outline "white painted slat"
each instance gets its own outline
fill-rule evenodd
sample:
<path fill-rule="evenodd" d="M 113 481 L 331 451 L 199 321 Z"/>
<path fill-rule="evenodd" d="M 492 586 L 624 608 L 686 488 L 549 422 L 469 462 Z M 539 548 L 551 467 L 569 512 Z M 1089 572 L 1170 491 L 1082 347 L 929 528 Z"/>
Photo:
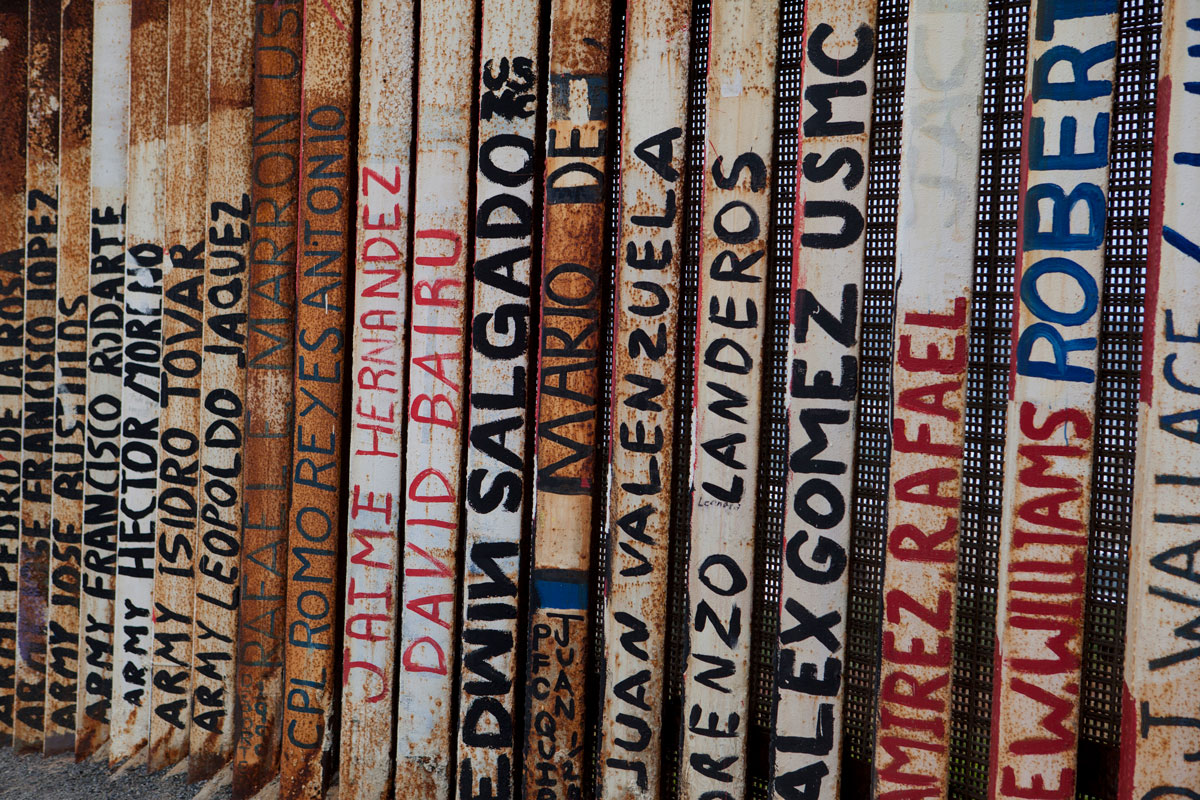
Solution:
<path fill-rule="evenodd" d="M 1115 0 L 1070 5 L 1034 0 L 1030 13 L 1025 102 L 1013 339 L 1013 368 L 1008 409 L 998 587 L 990 788 L 991 798 L 1019 798 L 1033 792 L 1073 794 L 1076 776 L 1086 569 L 1095 429 L 1096 375 L 1103 274 L 1111 111 L 1116 67 L 1118 12 Z"/>
<path fill-rule="evenodd" d="M 124 299 L 125 349 L 122 390 L 121 499 L 119 506 L 115 625 L 114 695 L 110 724 L 110 764 L 116 765 L 142 751 L 150 740 L 150 677 L 153 624 L 152 608 L 156 544 L 155 531 L 157 497 L 162 296 L 165 231 L 165 190 L 167 1 L 163 0 L 131 0 L 130 98 Z"/>
<path fill-rule="evenodd" d="M 411 158 L 413 135 L 414 3 L 369 0 L 363 4 L 359 91 L 358 194 L 353 351 L 348 472 L 347 544 L 340 781 L 342 797 L 381 800 L 389 795 L 394 738 L 393 717 L 400 525 L 404 504 L 402 463 L 405 404 L 405 340 L 407 325 Z"/>
<path fill-rule="evenodd" d="M 689 800 L 733 800 L 746 792 L 746 734 L 750 723 L 749 690 L 761 416 L 764 340 L 768 315 L 767 290 L 773 161 L 773 120 L 778 42 L 778 4 L 772 0 L 713 0 L 709 28 L 706 137 L 696 344 L 691 487 L 691 543 L 687 573 L 687 655 L 683 687 L 680 797 Z"/>
<path fill-rule="evenodd" d="M 876 0 L 811 0 L 805 8 L 802 92 L 807 97 L 800 114 L 792 244 L 790 374 L 787 414 L 790 451 L 780 593 L 781 621 L 775 679 L 772 786 L 773 798 L 839 798 L 843 716 L 848 570 L 865 243 L 865 225 L 876 44 Z M 800 622 L 810 616 L 831 622 L 821 635 L 806 636 Z M 823 98 L 837 96 L 831 116 L 824 116 Z"/>

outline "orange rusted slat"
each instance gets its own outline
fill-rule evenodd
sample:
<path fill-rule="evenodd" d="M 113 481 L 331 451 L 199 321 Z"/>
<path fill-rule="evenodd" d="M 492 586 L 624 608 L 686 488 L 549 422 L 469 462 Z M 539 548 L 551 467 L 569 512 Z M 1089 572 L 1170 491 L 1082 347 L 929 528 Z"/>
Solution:
<path fill-rule="evenodd" d="M 407 438 L 405 444 L 404 572 L 401 604 L 398 610 L 400 634 L 397 697 L 395 796 L 445 800 L 451 794 L 453 665 L 457 655 L 457 555 L 459 543 L 466 369 L 465 364 L 472 91 L 473 87 L 476 0 L 426 0 L 421 3 L 415 159 Z"/>
<path fill-rule="evenodd" d="M 174 765 L 188 755 L 192 701 L 191 678 L 201 420 L 202 335 L 204 310 L 206 218 L 205 197 L 207 160 L 209 0 L 172 0 L 168 10 L 168 85 L 166 158 L 167 201 L 165 211 L 166 263 L 163 276 L 162 381 L 157 532 L 158 542 L 153 611 L 152 706 L 149 769 L 156 770 Z"/>
<path fill-rule="evenodd" d="M 408 295 L 407 276 L 411 155 L 413 137 L 414 3 L 371 0 L 363 4 L 359 92 L 358 182 L 355 287 L 348 472 L 347 551 L 342 664 L 340 792 L 349 800 L 379 800 L 391 796 L 397 600 L 400 557 L 398 535 L 403 514 L 403 426 L 406 413 L 404 377 Z"/>
<path fill-rule="evenodd" d="M 987 11 L 987 0 L 918 0 L 910 8 L 896 237 L 895 324 L 893 335 L 892 442 L 888 502 L 888 528 L 883 589 L 884 611 L 874 779 L 877 796 L 946 798 L 948 792 L 951 674 L 963 455 L 965 390 L 975 237 L 975 215 L 980 151 L 981 103 Z"/>
<path fill-rule="evenodd" d="M 167 0 L 131 0 L 130 99 L 124 295 L 125 352 L 121 398 L 122 432 L 116 592 L 114 611 L 114 683 L 110 730 L 110 764 L 117 764 L 143 751 L 150 738 L 151 654 L 154 620 L 152 613 L 156 543 L 156 520 L 159 453 L 159 419 L 164 241 L 167 50 Z"/>
<path fill-rule="evenodd" d="M 1164 4 L 1155 138 L 1156 146 L 1151 201 L 1145 323 L 1127 617 L 1119 800 L 1200 797 L 1200 763 L 1195 759 L 1196 731 L 1200 726 L 1200 707 L 1197 703 L 1200 669 L 1193 625 L 1200 602 L 1200 443 L 1195 420 L 1200 418 L 1196 372 L 1200 326 L 1200 197 L 1196 154 L 1200 152 L 1200 98 L 1194 90 L 1200 78 L 1200 24 L 1200 1 L 1168 0 Z"/>
<path fill-rule="evenodd" d="M 23 328 L 24 298 L 26 123 L 27 73 L 26 69 L 28 9 L 25 0 L 0 7 L 0 35 L 8 44 L 0 53 L 0 104 L 7 112 L 0 119 L 0 310 L 0 553 L 5 554 L 0 570 L 0 746 L 8 746 L 12 741 L 17 639 L 18 569 L 12 557 L 19 552 L 20 526 L 21 451 L 24 341 Z"/>
<path fill-rule="evenodd" d="M 236 745 L 234 759 L 233 792 L 238 799 L 253 797 L 277 774 L 281 741 L 280 718 L 283 700 L 283 656 L 287 521 L 291 482 L 297 208 L 299 166 L 302 5 L 300 0 L 256 0 L 254 8 L 254 51 L 251 207 L 246 339 L 245 442 L 241 580 L 237 657 Z"/>
<path fill-rule="evenodd" d="M 456 797 L 513 796 L 519 713 L 514 704 L 518 657 L 522 539 L 528 488 L 529 444 L 528 418 L 530 347 L 533 333 L 530 307 L 533 231 L 539 217 L 534 205 L 534 183 L 540 167 L 536 157 L 540 18 L 538 0 L 484 0 L 481 9 L 477 133 L 476 208 L 468 438 L 466 456 L 463 626 L 460 665 Z"/>
<path fill-rule="evenodd" d="M 590 648 L 589 583 L 597 481 L 595 455 L 599 386 L 600 325 L 605 279 L 605 232 L 609 138 L 610 0 L 554 0 L 550 8 L 549 62 L 538 365 L 535 511 L 529 617 L 524 738 L 524 796 L 564 798 L 584 793 L 587 700 L 585 693 Z"/>
<path fill-rule="evenodd" d="M 32 0 L 29 5 L 28 38 L 29 43 L 26 202 L 25 360 L 23 422 L 22 520 L 19 559 L 18 644 L 14 744 L 20 751 L 41 750 L 44 738 L 45 668 L 51 538 L 51 476 L 54 400 L 56 275 L 58 260 L 58 200 L 60 32 L 60 6 L 58 0 Z"/>
<path fill-rule="evenodd" d="M 252 118 L 252 0 L 213 0 L 211 12 L 208 67 L 209 75 L 206 270 L 202 343 L 204 368 L 201 377 L 200 460 L 196 538 L 191 722 L 188 773 L 192 782 L 210 778 L 231 759 L 234 745 L 235 650 L 242 515 L 245 368 L 246 266 L 249 244 Z"/>
<path fill-rule="evenodd" d="M 333 745 L 336 681 L 334 648 L 337 644 L 339 543 L 342 533 L 342 466 L 344 462 L 342 381 L 347 372 L 346 312 L 353 237 L 352 163 L 355 54 L 358 3 L 351 0 L 328 0 L 305 5 L 303 62 L 296 327 L 292 489 L 288 537 L 288 579 L 286 609 L 285 673 L 280 798 L 286 800 L 323 797 Z"/>
<path fill-rule="evenodd" d="M 1027 69 L 1013 333 L 1013 370 L 1008 411 L 999 571 L 989 793 L 992 798 L 1025 798 L 1032 792 L 1073 795 L 1076 773 L 1086 561 L 1091 490 L 1100 314 L 1109 159 L 1108 147 L 1116 62 L 1118 13 L 1115 2 L 1081 4 L 1068 11 L 1051 0 L 1035 0 L 1031 8 Z"/>
<path fill-rule="evenodd" d="M 634 0 L 626 7 L 620 171 L 621 191 L 614 316 L 614 328 L 607 522 L 609 559 L 604 613 L 604 674 L 598 785 L 601 796 L 615 800 L 659 797 L 663 727 L 661 723 L 666 645 L 667 575 L 670 543 L 676 404 L 676 340 L 685 210 L 684 172 L 691 4 L 678 0 Z"/>
<path fill-rule="evenodd" d="M 108 738 L 113 689 L 113 629 L 120 474 L 121 376 L 123 357 L 125 211 L 129 112 L 130 0 L 96 0 L 93 25 L 92 128 L 89 310 L 87 332 L 87 413 L 82 560 L 80 587 L 78 684 L 75 753 L 78 760 L 92 756 Z"/>
<path fill-rule="evenodd" d="M 61 4 L 61 104 L 59 184 L 59 265 L 56 295 L 56 365 L 54 383 L 54 438 L 49 611 L 47 618 L 47 673 L 44 751 L 47 755 L 74 751 L 78 681 L 81 543 L 84 517 L 84 439 L 86 426 L 89 269 L 91 242 L 91 206 L 90 201 L 93 1 L 74 1 Z"/>
<path fill-rule="evenodd" d="M 844 653 L 846 629 L 856 399 L 865 248 L 865 225 L 876 32 L 876 0 L 812 0 L 806 5 L 802 94 L 808 97 L 800 113 L 794 226 L 792 236 L 790 376 L 787 410 L 790 455 L 784 530 L 772 761 L 772 797 L 783 799 L 835 800 L 840 794 Z M 838 96 L 836 117 L 825 117 L 821 99 Z M 811 620 L 822 620 L 820 629 L 807 627 Z"/>
<path fill-rule="evenodd" d="M 779 6 L 772 0 L 714 0 L 709 25 L 705 161 L 700 240 L 700 295 L 696 338 L 690 517 L 692 534 L 687 574 L 689 604 L 682 712 L 686 725 L 681 736 L 681 798 L 740 798 L 746 791 L 746 752 L 756 520 L 764 340 L 772 168 L 772 140 Z"/>

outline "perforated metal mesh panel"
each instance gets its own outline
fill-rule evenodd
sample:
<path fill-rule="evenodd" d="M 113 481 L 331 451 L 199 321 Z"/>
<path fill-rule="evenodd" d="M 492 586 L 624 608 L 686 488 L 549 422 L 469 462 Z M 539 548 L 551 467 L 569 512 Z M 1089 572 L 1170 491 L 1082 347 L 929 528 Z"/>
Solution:
<path fill-rule="evenodd" d="M 866 221 L 866 253 L 861 342 L 858 425 L 852 507 L 853 530 L 850 558 L 850 594 L 847 622 L 845 673 L 846 688 L 843 769 L 843 797 L 868 797 L 875 729 L 874 705 L 879 663 L 879 635 L 890 450 L 889 405 L 896 214 L 905 59 L 907 0 L 881 0 L 877 26 L 876 78 Z"/>
<path fill-rule="evenodd" d="M 1003 485 L 1003 461 L 1011 344 L 1022 116 L 1027 38 L 1028 0 L 993 0 L 989 8 L 981 141 L 981 159 L 968 377 L 960 540 L 958 606 L 952 704 L 951 797 L 982 800 L 987 796 L 999 538 Z"/>

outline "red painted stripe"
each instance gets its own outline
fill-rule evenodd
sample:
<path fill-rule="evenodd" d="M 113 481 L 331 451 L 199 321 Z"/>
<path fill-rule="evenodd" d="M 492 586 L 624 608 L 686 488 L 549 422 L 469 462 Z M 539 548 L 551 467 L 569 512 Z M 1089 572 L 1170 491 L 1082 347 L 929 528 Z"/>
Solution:
<path fill-rule="evenodd" d="M 1168 173 L 1171 82 L 1170 75 L 1160 78 L 1157 96 L 1153 169 L 1151 187 L 1152 194 L 1148 235 L 1148 251 L 1146 279 L 1140 391 L 1139 398 L 1142 403 L 1148 404 L 1152 402 L 1154 377 L 1154 348 L 1156 337 L 1157 309 L 1158 302 L 1166 178 Z"/>

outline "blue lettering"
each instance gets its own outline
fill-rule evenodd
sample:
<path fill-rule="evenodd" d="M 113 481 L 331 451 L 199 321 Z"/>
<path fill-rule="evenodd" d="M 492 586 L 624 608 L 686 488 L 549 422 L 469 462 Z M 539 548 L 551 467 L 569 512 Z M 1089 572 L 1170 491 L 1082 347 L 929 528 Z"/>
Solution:
<path fill-rule="evenodd" d="M 1037 5 L 1037 14 L 1035 30 L 1036 38 L 1040 41 L 1047 41 L 1052 38 L 1054 31 L 1054 23 L 1059 20 L 1071 19 L 1112 14 L 1118 12 L 1118 0 L 1041 0 Z"/>
<path fill-rule="evenodd" d="M 1071 100 L 1089 100 L 1112 94 L 1112 83 L 1108 80 L 1088 80 L 1089 69 L 1102 62 L 1114 59 L 1116 55 L 1116 42 L 1110 41 L 1084 51 L 1068 45 L 1061 45 L 1051 48 L 1035 61 L 1032 86 L 1032 98 L 1035 102 L 1045 99 L 1066 101 Z M 1061 62 L 1068 62 L 1071 66 L 1073 79 L 1069 82 L 1051 82 L 1049 78 L 1052 68 Z"/>
<path fill-rule="evenodd" d="M 1021 300 L 1032 313 L 1040 319 L 1059 325 L 1070 326 L 1082 325 L 1091 318 L 1098 308 L 1099 293 L 1095 278 L 1073 260 L 1060 257 L 1050 257 L 1038 261 L 1025 271 L 1021 278 L 1020 293 Z M 1058 274 L 1067 275 L 1075 281 L 1084 296 L 1082 307 L 1077 311 L 1069 313 L 1052 308 L 1043 300 L 1038 289 L 1038 280 L 1046 274 Z"/>
<path fill-rule="evenodd" d="M 1017 372 L 1022 375 L 1038 378 L 1076 382 L 1090 383 L 1094 382 L 1095 375 L 1092 369 L 1067 363 L 1069 353 L 1076 351 L 1090 351 L 1096 349 L 1097 341 L 1094 337 L 1064 341 L 1061 335 L 1051 324 L 1040 322 L 1031 325 L 1021 333 L 1017 346 Z M 1053 361 L 1035 361 L 1030 358 L 1032 350 L 1038 340 L 1045 340 L 1050 346 L 1054 356 Z"/>
<path fill-rule="evenodd" d="M 1072 116 L 1066 116 L 1061 121 L 1059 135 L 1059 155 L 1049 155 L 1045 153 L 1045 119 L 1035 116 L 1031 120 L 1029 155 L 1029 169 L 1034 170 L 1080 170 L 1104 167 L 1108 161 L 1108 146 L 1110 113 L 1100 113 L 1096 117 L 1093 127 L 1093 150 L 1089 153 L 1076 152 L 1077 120 Z"/>
<path fill-rule="evenodd" d="M 1059 250 L 1064 251 L 1096 249 L 1103 244 L 1106 203 L 1104 193 L 1096 184 L 1082 182 L 1067 195 L 1058 184 L 1047 183 L 1031 187 L 1027 191 L 1025 205 L 1024 246 L 1026 250 Z M 1088 210 L 1088 233 L 1072 234 L 1070 230 L 1070 218 L 1072 209 L 1079 202 L 1086 203 Z M 1042 233 L 1039 200 L 1048 199 L 1053 203 L 1050 230 Z"/>

